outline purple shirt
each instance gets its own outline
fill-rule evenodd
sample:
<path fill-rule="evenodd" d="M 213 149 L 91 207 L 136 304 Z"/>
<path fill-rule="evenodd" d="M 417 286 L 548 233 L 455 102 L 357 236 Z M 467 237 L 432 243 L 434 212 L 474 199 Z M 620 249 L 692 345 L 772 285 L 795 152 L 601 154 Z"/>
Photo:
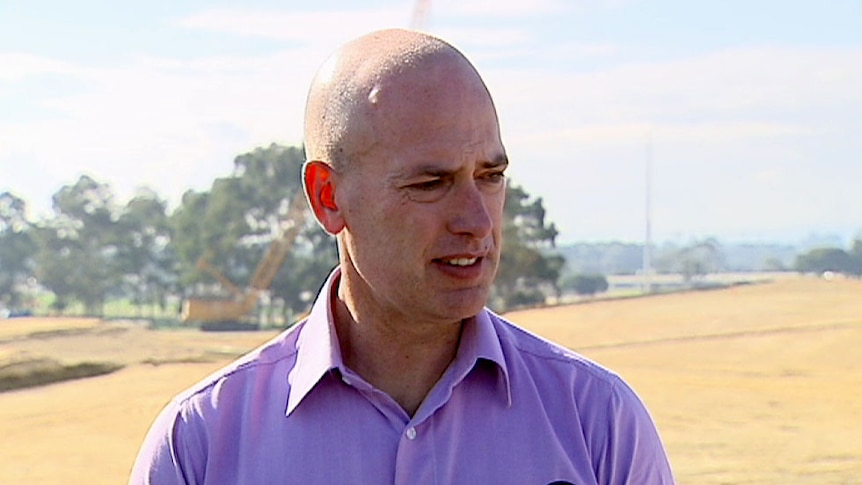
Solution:
<path fill-rule="evenodd" d="M 524 331 L 487 310 L 465 323 L 458 354 L 412 418 L 388 395 L 374 388 L 343 364 L 332 318 L 329 295 L 340 273 L 336 270 L 322 290 L 307 319 L 174 399 L 154 422 L 138 455 L 129 484 L 179 484 L 472 484 L 546 485 L 555 482 L 577 484 L 674 484 L 664 449 L 649 414 L 634 392 L 616 375 L 577 354 Z"/>

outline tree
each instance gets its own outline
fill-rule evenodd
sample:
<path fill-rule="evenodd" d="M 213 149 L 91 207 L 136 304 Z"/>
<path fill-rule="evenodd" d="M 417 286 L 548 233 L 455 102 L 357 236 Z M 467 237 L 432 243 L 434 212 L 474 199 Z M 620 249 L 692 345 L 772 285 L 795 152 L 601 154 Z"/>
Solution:
<path fill-rule="evenodd" d="M 862 277 L 862 239 L 855 239 L 849 252 L 851 260 L 851 266 L 849 269 L 849 274 L 857 278 Z"/>
<path fill-rule="evenodd" d="M 701 241 L 697 241 L 690 245 L 679 249 L 671 259 L 676 271 L 683 275 L 684 282 L 689 283 L 708 274 L 722 270 L 725 265 L 720 243 L 715 238 L 708 238 Z"/>
<path fill-rule="evenodd" d="M 66 231 L 60 228 L 47 226 L 37 226 L 34 230 L 34 238 L 37 242 L 38 250 L 36 256 L 36 276 L 39 283 L 54 294 L 54 299 L 50 306 L 53 310 L 62 314 L 70 303 L 75 299 L 75 295 L 77 280 L 75 274 L 78 268 L 74 255 L 80 251 L 73 240 L 68 240 Z"/>
<path fill-rule="evenodd" d="M 26 217 L 26 204 L 23 200 L 8 192 L 0 193 L 0 306 L 15 309 L 25 305 L 23 289 L 27 281 L 33 274 L 33 257 L 35 253 L 35 245 L 30 230 L 31 226 Z"/>
<path fill-rule="evenodd" d="M 787 268 L 783 262 L 779 258 L 773 257 L 769 257 L 764 261 L 762 269 L 766 271 L 787 271 Z"/>
<path fill-rule="evenodd" d="M 253 233 L 258 240 L 255 262 L 259 262 L 270 243 L 281 235 L 291 202 L 302 190 L 302 167 L 305 157 L 300 147 L 286 147 L 273 144 L 266 148 L 259 148 L 237 157 L 234 162 L 241 183 L 249 197 L 250 210 L 247 214 Z M 271 286 L 271 295 L 281 303 L 288 313 L 298 314 L 306 310 L 320 285 L 337 263 L 336 241 L 318 226 L 307 207 L 303 205 L 305 213 L 303 227 L 295 240 Z"/>
<path fill-rule="evenodd" d="M 545 220 L 545 211 L 541 198 L 531 199 L 524 189 L 514 184 L 508 184 L 506 188 L 506 196 L 502 232 L 502 251 L 500 265 L 494 287 L 494 307 L 499 310 L 503 310 L 523 305 L 543 303 L 546 297 L 546 292 L 552 292 L 559 296 L 560 290 L 558 283 L 560 272 L 565 263 L 564 257 L 554 252 L 555 240 L 558 233 L 553 223 L 548 224 Z"/>
<path fill-rule="evenodd" d="M 171 241 L 170 248 L 177 260 L 177 266 L 179 285 L 183 288 L 188 288 L 200 278 L 200 272 L 195 266 L 196 261 L 207 250 L 212 247 L 212 242 L 206 236 L 204 232 L 206 227 L 205 220 L 209 199 L 209 192 L 186 191 L 182 196 L 180 205 L 169 217 L 170 228 L 174 236 Z"/>
<path fill-rule="evenodd" d="M 202 283 L 212 283 L 211 279 L 194 266 L 203 253 L 210 255 L 209 264 L 240 287 L 246 286 L 267 249 L 284 232 L 291 202 L 301 191 L 301 171 L 304 158 L 301 148 L 273 144 L 266 148 L 259 148 L 236 157 L 232 176 L 216 180 L 209 191 L 201 193 L 189 192 L 184 195 L 180 206 L 170 217 L 174 235 L 173 246 L 179 261 L 182 284 L 188 289 L 197 284 L 198 291 L 204 290 Z M 304 225 L 270 287 L 270 295 L 287 313 L 303 312 L 310 302 L 304 296 L 316 290 L 336 263 L 334 241 L 316 225 L 312 217 L 306 216 Z"/>
<path fill-rule="evenodd" d="M 796 270 L 801 273 L 810 273 L 821 274 L 827 272 L 841 273 L 847 275 L 855 275 L 858 268 L 855 260 L 853 256 L 845 250 L 838 248 L 816 248 L 806 253 L 799 255 L 796 260 L 795 265 Z"/>
<path fill-rule="evenodd" d="M 142 305 L 149 304 L 153 308 L 157 305 L 164 309 L 167 297 L 176 283 L 176 267 L 174 253 L 170 250 L 171 232 L 166 210 L 166 202 L 151 190 L 143 189 L 124 206 L 117 222 L 119 236 L 116 258 L 117 268 L 121 276 L 124 290 L 138 307 L 139 314 Z"/>
<path fill-rule="evenodd" d="M 599 274 L 578 274 L 566 280 L 565 286 L 572 289 L 579 295 L 584 295 L 592 297 L 599 293 L 606 292 L 609 286 L 606 276 Z"/>
<path fill-rule="evenodd" d="M 36 257 L 38 279 L 41 284 L 56 294 L 58 307 L 64 307 L 72 299 L 83 302 L 86 314 L 101 315 L 103 303 L 112 291 L 118 292 L 120 278 L 116 266 L 116 257 L 118 245 L 117 209 L 113 202 L 114 196 L 108 185 L 99 183 L 85 174 L 73 185 L 64 186 L 53 197 L 54 217 L 38 229 L 39 250 Z"/>

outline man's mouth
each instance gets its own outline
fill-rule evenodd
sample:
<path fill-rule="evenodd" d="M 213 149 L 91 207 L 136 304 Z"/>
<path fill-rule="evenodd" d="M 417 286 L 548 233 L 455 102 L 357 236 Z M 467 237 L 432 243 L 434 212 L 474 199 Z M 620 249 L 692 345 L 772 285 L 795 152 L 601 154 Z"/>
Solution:
<path fill-rule="evenodd" d="M 476 263 L 480 259 L 477 257 L 473 257 L 471 258 L 452 258 L 442 259 L 441 261 L 445 264 L 453 266 L 462 267 L 470 266 Z"/>

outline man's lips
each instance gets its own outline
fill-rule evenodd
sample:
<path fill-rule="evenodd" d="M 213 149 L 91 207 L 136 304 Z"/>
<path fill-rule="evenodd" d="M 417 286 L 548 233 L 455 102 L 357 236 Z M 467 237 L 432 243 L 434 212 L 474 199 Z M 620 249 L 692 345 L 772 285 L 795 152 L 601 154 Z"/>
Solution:
<path fill-rule="evenodd" d="M 486 271 L 485 255 L 460 254 L 433 259 L 433 263 L 440 271 L 449 276 L 464 280 L 473 280 L 480 277 Z"/>
<path fill-rule="evenodd" d="M 444 264 L 453 266 L 458 267 L 466 267 L 471 266 L 477 263 L 481 258 L 477 256 L 458 256 L 452 257 L 440 258 L 436 260 Z"/>

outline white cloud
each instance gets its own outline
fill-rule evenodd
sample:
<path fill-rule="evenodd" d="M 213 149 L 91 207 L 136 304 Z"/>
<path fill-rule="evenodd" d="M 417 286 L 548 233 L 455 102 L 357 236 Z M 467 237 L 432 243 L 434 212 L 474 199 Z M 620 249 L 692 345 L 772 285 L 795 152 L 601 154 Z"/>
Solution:
<path fill-rule="evenodd" d="M 66 62 L 19 52 L 0 52 L 0 66 L 4 66 L 0 70 L 0 82 L 17 82 L 38 74 L 73 74 L 80 71 L 73 64 Z"/>
<path fill-rule="evenodd" d="M 482 0 L 436 0 L 430 3 L 430 13 L 431 17 L 498 19 L 522 19 L 526 17 L 536 17 L 562 14 L 593 9 L 618 8 L 633 2 L 632 0 Z"/>
<path fill-rule="evenodd" d="M 231 9 L 225 8 L 208 10 L 174 21 L 175 25 L 187 28 L 245 36 L 298 42 L 304 44 L 331 44 L 335 38 L 334 45 L 339 45 L 345 40 L 350 39 L 372 30 L 389 27 L 405 27 L 410 19 L 410 11 L 405 4 L 384 8 L 355 10 L 298 12 L 286 10 L 261 10 Z"/>
<path fill-rule="evenodd" d="M 436 15 L 458 17 L 472 17 L 479 16 L 485 18 L 505 17 L 516 18 L 521 18 L 525 16 L 535 16 L 559 13 L 571 9 L 571 3 L 555 0 L 533 0 L 529 1 L 517 0 L 444 0 L 431 3 L 431 11 Z"/>
<path fill-rule="evenodd" d="M 603 43 L 567 42 L 554 45 L 548 48 L 546 52 L 540 53 L 547 60 L 554 63 L 558 62 L 562 59 L 570 61 L 587 58 L 612 56 L 618 54 L 621 50 L 621 46 L 617 44 L 604 42 Z"/>
<path fill-rule="evenodd" d="M 206 189 L 213 178 L 230 172 L 234 155 L 273 142 L 296 144 L 301 141 L 302 116 L 306 90 L 317 64 L 325 54 L 296 50 L 265 57 L 240 59 L 222 58 L 184 62 L 170 59 L 144 58 L 124 68 L 68 69 L 76 77 L 89 79 L 89 90 L 83 93 L 40 101 L 56 115 L 50 119 L 5 123 L 0 129 L 0 191 L 26 187 L 39 195 L 28 197 L 41 214 L 47 209 L 51 195 L 63 184 L 73 183 L 82 172 L 111 184 L 122 198 L 127 197 L 140 185 L 151 185 L 175 203 L 186 188 Z M 35 171 L 43 175 L 35 178 L 26 174 Z M 28 170 L 19 170 L 22 162 L 28 163 Z"/>
<path fill-rule="evenodd" d="M 803 136 L 811 134 L 813 129 L 786 123 L 732 121 L 719 121 L 715 122 L 683 123 L 625 123 L 609 124 L 605 123 L 585 124 L 554 131 L 522 135 L 514 134 L 507 139 L 519 143 L 540 144 L 564 140 L 568 143 L 582 146 L 589 145 L 599 146 L 606 145 L 616 145 L 622 143 L 643 143 L 650 138 L 658 139 L 666 143 L 704 143 L 708 144 L 732 142 L 748 138 L 794 136 Z"/>
<path fill-rule="evenodd" d="M 696 58 L 670 62 L 629 64 L 593 72 L 579 73 L 575 70 L 562 73 L 555 69 L 523 71 L 511 69 L 489 70 L 484 73 L 505 121 L 513 124 L 511 128 L 519 136 L 544 132 L 564 132 L 574 126 L 643 123 L 662 123 L 697 124 L 714 122 L 765 125 L 783 124 L 800 126 L 811 125 L 822 130 L 825 121 L 843 113 L 862 113 L 862 49 L 853 50 L 769 48 L 751 48 L 709 54 Z"/>
<path fill-rule="evenodd" d="M 683 231 L 704 233 L 822 223 L 842 226 L 862 219 L 862 200 L 855 181 L 862 178 L 862 169 L 850 164 L 862 149 L 857 134 L 862 128 L 862 49 L 801 49 L 777 46 L 741 48 L 661 62 L 637 62 L 584 70 L 582 60 L 600 58 L 617 62 L 628 53 L 618 44 L 561 44 L 541 53 L 529 69 L 504 60 L 529 55 L 522 46 L 534 33 L 515 24 L 501 22 L 495 26 L 438 32 L 481 61 L 480 68 L 497 102 L 515 180 L 545 199 L 549 214 L 569 240 L 587 237 L 637 238 L 642 232 L 643 164 L 647 133 L 652 131 L 656 157 L 656 234 L 660 237 Z M 120 68 L 91 68 L 25 54 L 0 54 L 0 90 L 7 83 L 26 83 L 32 75 L 51 74 L 87 83 L 73 95 L 39 100 L 55 117 L 0 125 L 0 190 L 26 187 L 28 201 L 47 206 L 52 193 L 84 172 L 113 185 L 121 196 L 130 196 L 137 185 L 151 185 L 175 203 L 185 188 L 207 188 L 213 177 L 229 173 L 234 155 L 271 142 L 299 143 L 305 94 L 315 69 L 338 44 L 369 30 L 408 23 L 408 2 L 401 7 L 369 12 L 291 13 L 211 10 L 176 21 L 182 27 L 286 41 L 291 47 L 269 55 L 180 59 L 147 56 Z M 495 14 L 513 13 L 527 3 L 506 2 Z M 439 4 L 432 4 L 432 22 Z"/>
<path fill-rule="evenodd" d="M 484 73 L 500 110 L 504 138 L 512 160 L 512 177 L 545 198 L 550 218 L 559 225 L 565 241 L 595 234 L 636 240 L 643 233 L 644 167 L 648 134 L 652 132 L 657 178 L 655 233 L 659 236 L 721 234 L 744 231 L 748 235 L 798 231 L 802 228 L 857 228 L 862 217 L 862 195 L 855 181 L 862 178 L 862 169 L 855 157 L 862 149 L 862 90 L 862 49 L 804 49 L 761 47 L 713 53 L 671 62 L 630 64 L 586 73 L 560 73 L 554 70 L 489 70 Z"/>
<path fill-rule="evenodd" d="M 480 54 L 486 57 L 506 58 L 516 54 L 510 48 L 520 50 L 519 46 L 528 40 L 532 34 L 526 29 L 502 27 L 470 28 L 449 27 L 433 33 L 450 42 L 457 47 L 470 46 L 469 52 L 464 53 L 469 57 Z M 488 48 L 497 49 L 492 51 Z"/>
<path fill-rule="evenodd" d="M 183 28 L 294 42 L 300 45 L 319 47 L 324 45 L 327 52 L 332 51 L 345 42 L 371 31 L 386 28 L 404 28 L 408 26 L 411 16 L 409 4 L 404 3 L 394 6 L 369 10 L 293 12 L 285 10 L 255 11 L 232 9 L 214 9 L 205 11 L 174 21 L 174 24 Z M 465 44 L 475 48 L 519 46 L 531 37 L 528 30 L 514 26 L 500 26 L 442 27 L 433 29 L 432 34 L 440 36 L 456 44 Z M 518 16 L 525 10 L 532 11 L 537 14 L 547 13 L 548 8 L 557 8 L 557 2 L 545 1 L 536 5 L 536 11 L 531 4 L 524 6 L 524 2 L 511 2 L 502 5 L 497 14 Z M 433 4 L 432 9 L 445 9 L 445 5 Z M 480 7 L 464 5 L 468 10 Z M 446 11 L 446 15 L 460 13 Z M 327 33 L 321 36 L 322 28 Z"/>

